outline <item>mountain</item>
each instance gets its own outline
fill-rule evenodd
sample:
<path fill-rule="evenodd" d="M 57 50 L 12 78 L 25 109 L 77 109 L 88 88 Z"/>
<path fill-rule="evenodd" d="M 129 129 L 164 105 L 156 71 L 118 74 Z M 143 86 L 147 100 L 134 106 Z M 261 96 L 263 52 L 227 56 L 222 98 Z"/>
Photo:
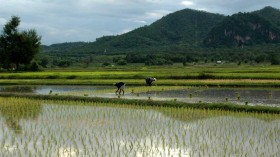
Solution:
<path fill-rule="evenodd" d="M 218 23 L 225 17 L 222 15 L 209 13 L 202 11 L 198 11 L 190 9 L 185 9 L 173 13 L 166 16 L 148 26 L 141 27 L 125 34 L 113 37 L 104 37 L 97 39 L 95 45 L 99 45 L 97 47 L 103 48 L 107 48 L 111 50 L 118 49 L 120 50 L 134 48 L 147 48 L 156 46 L 173 45 L 178 45 L 197 46 L 201 44 L 202 39 L 204 39 L 209 31 Z"/>
<path fill-rule="evenodd" d="M 271 24 L 279 29 L 280 29 L 280 10 L 269 6 L 266 7 L 260 10 L 256 11 L 253 12 L 253 13 L 258 15 L 269 21 Z"/>
<path fill-rule="evenodd" d="M 74 53 L 80 53 L 81 51 L 85 53 L 104 53 L 105 50 L 108 53 L 115 53 L 135 51 L 140 50 L 151 49 L 159 47 L 164 47 L 174 45 L 182 45 L 186 47 L 196 47 L 201 45 L 203 40 L 211 29 L 213 27 L 220 22 L 225 18 L 225 16 L 218 14 L 209 13 L 204 11 L 200 11 L 189 9 L 185 9 L 170 14 L 163 17 L 159 20 L 155 22 L 148 26 L 144 26 L 124 34 L 115 36 L 106 36 L 99 38 L 97 38 L 95 42 L 85 43 L 73 43 L 73 45 L 70 43 L 65 43 L 52 45 L 43 47 L 44 52 L 52 53 L 56 53 L 59 51 L 63 54 L 62 50 L 66 51 L 63 53 L 69 53 L 70 51 Z"/>
<path fill-rule="evenodd" d="M 47 54 L 53 54 L 79 56 L 91 54 L 116 54 L 139 53 L 165 53 L 163 52 L 172 53 L 180 52 L 183 53 L 193 50 L 198 51 L 210 47 L 228 47 L 251 46 L 274 43 L 280 43 L 280 10 L 270 7 L 266 7 L 260 10 L 248 13 L 238 13 L 230 16 L 189 9 L 184 9 L 167 15 L 156 21 L 150 25 L 141 27 L 122 35 L 98 37 L 95 42 L 80 42 L 56 44 L 43 47 L 43 52 Z"/>
<path fill-rule="evenodd" d="M 280 30 L 277 25 L 264 18 L 266 16 L 261 16 L 255 13 L 238 13 L 227 17 L 220 23 L 211 30 L 204 41 L 204 45 L 211 47 L 221 47 L 225 46 L 229 47 L 244 46 L 244 45 L 248 46 L 269 43 L 280 43 Z"/>

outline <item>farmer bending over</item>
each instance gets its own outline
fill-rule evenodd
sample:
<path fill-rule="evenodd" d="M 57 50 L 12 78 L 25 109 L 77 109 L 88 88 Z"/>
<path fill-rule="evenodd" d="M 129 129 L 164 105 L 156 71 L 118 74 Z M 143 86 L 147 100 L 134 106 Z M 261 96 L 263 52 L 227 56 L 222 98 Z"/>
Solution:
<path fill-rule="evenodd" d="M 121 82 L 113 84 L 117 87 L 117 91 L 115 93 L 117 94 L 118 91 L 120 95 L 122 90 L 124 96 L 124 93 L 125 83 Z"/>
<path fill-rule="evenodd" d="M 146 78 L 146 85 L 151 86 L 154 80 L 155 82 L 156 80 L 156 78 L 150 77 L 148 78 Z"/>

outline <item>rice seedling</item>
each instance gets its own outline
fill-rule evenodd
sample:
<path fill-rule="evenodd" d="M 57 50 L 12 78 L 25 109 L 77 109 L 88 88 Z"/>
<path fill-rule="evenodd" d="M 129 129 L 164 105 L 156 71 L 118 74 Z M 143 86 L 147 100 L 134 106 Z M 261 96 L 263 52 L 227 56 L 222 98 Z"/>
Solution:
<path fill-rule="evenodd" d="M 271 99 L 272 99 L 272 94 L 271 90 L 268 94 L 268 98 Z"/>
<path fill-rule="evenodd" d="M 279 124 L 279 114 L 237 112 L 203 109 L 148 106 L 116 103 L 100 102 L 70 101 L 61 100 L 57 101 L 49 100 L 37 100 L 22 98 L 0 98 L 0 142 L 3 147 L 0 148 L 0 156 L 79 156 L 187 156 L 279 156 L 280 137 Z M 22 129 L 20 133 L 16 133 L 9 125 L 6 120 L 12 115 L 16 117 Z M 24 108 L 20 106 L 24 104 Z"/>
<path fill-rule="evenodd" d="M 228 97 L 227 98 L 226 96 L 225 101 L 228 102 Z"/>
<path fill-rule="evenodd" d="M 146 93 L 150 93 L 151 91 L 156 92 L 159 94 L 161 91 L 165 91 L 180 90 L 184 90 L 188 88 L 184 86 L 151 86 L 153 87 L 145 86 L 136 86 L 132 87 L 134 86 L 129 87 L 131 86 L 126 86 L 126 91 L 131 91 L 132 94 Z M 104 89 L 106 90 L 102 90 L 96 91 L 97 94 L 110 93 L 112 93 L 113 90 L 111 89 Z"/>

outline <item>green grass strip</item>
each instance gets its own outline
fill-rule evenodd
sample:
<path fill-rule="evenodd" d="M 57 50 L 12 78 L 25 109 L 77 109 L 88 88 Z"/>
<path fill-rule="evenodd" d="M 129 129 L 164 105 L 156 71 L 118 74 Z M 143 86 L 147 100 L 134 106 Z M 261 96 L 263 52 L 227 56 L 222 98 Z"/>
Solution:
<path fill-rule="evenodd" d="M 15 97 L 26 98 L 44 100 L 58 100 L 69 101 L 90 102 L 110 103 L 119 104 L 135 105 L 146 106 L 151 106 L 168 107 L 183 108 L 181 107 L 192 108 L 202 109 L 219 110 L 233 111 L 242 112 L 246 112 L 267 113 L 274 113 L 279 114 L 280 112 L 280 107 L 258 106 L 239 105 L 228 103 L 203 103 L 205 102 L 199 103 L 189 103 L 174 101 L 164 101 L 144 100 L 132 99 L 112 98 L 90 97 L 72 96 L 50 95 L 44 95 L 28 94 L 6 93 L 0 93 L 1 98 L 2 97 Z"/>
<path fill-rule="evenodd" d="M 144 79 L 80 79 L 69 79 L 71 80 L 65 79 L 0 79 L 0 85 L 55 85 L 108 85 L 112 86 L 113 83 L 119 82 L 121 81 L 126 83 L 126 85 L 136 86 L 145 86 L 146 84 Z M 280 87 L 280 80 L 253 80 L 249 79 L 241 80 L 221 80 L 217 79 L 195 80 L 178 80 L 166 79 L 164 80 L 158 80 L 153 84 L 156 86 L 215 86 L 238 87 Z"/>

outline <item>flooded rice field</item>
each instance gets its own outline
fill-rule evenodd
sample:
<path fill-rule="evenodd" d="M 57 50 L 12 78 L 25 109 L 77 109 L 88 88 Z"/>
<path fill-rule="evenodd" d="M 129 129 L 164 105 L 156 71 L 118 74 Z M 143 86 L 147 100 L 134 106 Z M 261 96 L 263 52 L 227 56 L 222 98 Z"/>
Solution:
<path fill-rule="evenodd" d="M 161 100 L 165 100 L 189 102 L 210 102 L 208 103 L 216 102 L 220 103 L 227 102 L 243 105 L 260 105 L 280 107 L 280 88 L 238 88 L 216 87 L 168 87 L 161 89 L 158 87 L 127 87 L 125 91 L 125 95 L 117 95 L 113 92 L 116 90 L 114 86 L 2 86 L 0 88 L 0 92 L 19 92 L 41 94 L 73 95 L 79 96 L 98 97 L 116 98 L 119 97 L 129 99 L 144 99 Z M 137 92 L 132 92 L 138 88 L 143 88 Z"/>
<path fill-rule="evenodd" d="M 69 103 L 65 101 L 44 101 L 14 98 L 0 98 L 0 156 L 19 156 L 26 157 L 33 156 L 74 157 L 109 156 L 145 157 L 178 156 L 184 157 L 203 156 L 254 156 L 258 157 L 265 156 L 280 156 L 280 120 L 279 114 L 263 114 L 224 111 L 189 109 L 186 108 L 182 109 L 163 107 L 142 107 L 111 104 L 104 104 L 75 102 Z"/>

